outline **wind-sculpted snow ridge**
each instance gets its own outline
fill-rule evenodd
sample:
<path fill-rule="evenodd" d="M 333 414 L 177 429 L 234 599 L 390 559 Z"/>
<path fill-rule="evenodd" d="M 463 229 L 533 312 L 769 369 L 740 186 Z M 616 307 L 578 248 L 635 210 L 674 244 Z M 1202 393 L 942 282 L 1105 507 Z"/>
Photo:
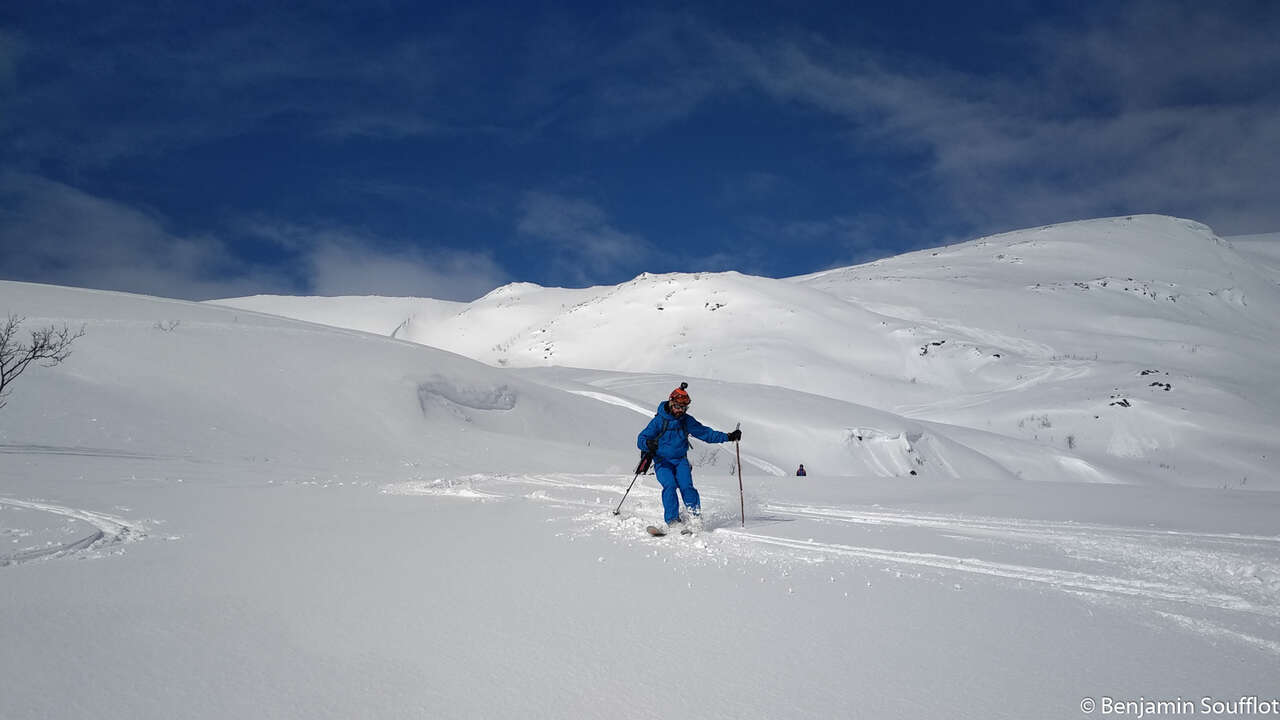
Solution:
<path fill-rule="evenodd" d="M 806 572 L 834 574 L 844 567 L 874 567 L 892 574 L 917 573 L 957 590 L 966 582 L 1009 583 L 1025 592 L 1053 591 L 1114 604 L 1169 620 L 1203 633 L 1233 637 L 1280 657 L 1280 535 L 1194 531 L 901 510 L 853 505 L 820 505 L 770 501 L 752 494 L 747 505 L 747 527 L 743 529 L 732 491 L 704 486 L 705 529 L 691 538 L 668 538 L 657 546 L 642 530 L 662 513 L 655 491 L 642 487 L 632 492 L 620 517 L 610 513 L 627 486 L 615 476 L 560 474 L 477 474 L 425 483 L 390 484 L 383 493 L 545 503 L 580 513 L 569 535 L 606 534 L 628 547 L 644 547 L 678 556 L 682 562 L 728 566 L 773 567 L 785 577 Z"/>
<path fill-rule="evenodd" d="M 11 508 L 36 512 L 62 518 L 72 524 L 63 528 L 58 534 L 75 536 L 68 540 L 48 540 L 41 546 L 29 547 L 5 554 L 0 554 L 0 567 L 15 565 L 38 560 L 77 555 L 82 556 L 90 555 L 145 538 L 147 534 L 137 525 L 115 516 L 100 512 L 68 507 L 42 502 L 0 497 L 0 510 Z M 86 534 L 79 534 L 75 526 L 81 522 L 92 529 Z M 19 532 L 11 530 L 3 534 L 31 535 L 32 531 L 28 529 Z M 46 524 L 38 521 L 37 525 Z"/>
<path fill-rule="evenodd" d="M 433 405 L 443 402 L 455 407 L 479 411 L 512 410 L 516 405 L 518 395 L 514 388 L 507 385 L 485 386 L 463 385 L 441 378 L 436 378 L 419 384 L 418 391 L 419 397 L 424 413 Z"/>
<path fill-rule="evenodd" d="M 264 313 L 391 337 L 400 337 L 416 323 L 433 324 L 443 317 L 452 316 L 464 307 L 464 303 L 426 298 L 381 297 L 375 296 L 328 296 L 305 297 L 270 295 L 253 296 L 208 301 L 212 304 Z"/>

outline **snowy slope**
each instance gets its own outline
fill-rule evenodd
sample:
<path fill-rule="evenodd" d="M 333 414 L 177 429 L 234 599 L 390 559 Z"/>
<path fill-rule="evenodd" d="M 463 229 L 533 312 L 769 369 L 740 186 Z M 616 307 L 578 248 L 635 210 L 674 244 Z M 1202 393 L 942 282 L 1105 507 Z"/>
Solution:
<path fill-rule="evenodd" d="M 67 322 L 87 329 L 69 362 L 51 372 L 32 372 L 11 399 L 2 432 L 5 443 L 111 448 L 121 451 L 190 457 L 232 453 L 265 460 L 329 464 L 337 457 L 354 463 L 484 465 L 488 459 L 445 439 L 452 433 L 469 432 L 505 446 L 528 447 L 562 444 L 567 463 L 581 463 L 577 468 L 598 468 L 606 454 L 586 450 L 587 443 L 606 447 L 616 436 L 608 430 L 632 418 L 618 408 L 545 389 L 451 353 L 374 336 L 197 303 L 7 282 L 2 300 L 32 327 Z M 579 416 L 581 428 L 545 422 L 546 416 Z"/>
<path fill-rule="evenodd" d="M 787 280 L 743 276 L 737 273 L 644 275 L 622 285 L 571 290 L 522 284 L 502 287 L 454 313 L 420 314 L 402 320 L 397 337 L 457 352 L 499 367 L 561 366 L 703 378 L 791 389 L 959 428 L 940 431 L 994 460 L 1006 472 L 1026 479 L 1280 488 L 1276 419 L 1280 414 L 1280 366 L 1270 360 L 1280 337 L 1280 290 L 1275 272 L 1198 223 L 1160 216 L 1133 216 L 1031 229 Z M 780 446 L 786 464 L 820 458 L 828 472 L 860 475 L 864 468 L 843 464 L 827 440 Z M 218 302 L 296 317 L 307 299 L 259 297 Z M 782 403 L 750 420 L 774 419 L 769 431 L 805 416 Z M 307 318 L 344 327 L 367 326 L 344 314 L 308 311 Z"/>
<path fill-rule="evenodd" d="M 1230 237 L 1226 240 L 1248 260 L 1270 275 L 1273 280 L 1280 284 L 1280 233 L 1271 233 Z"/>
<path fill-rule="evenodd" d="M 261 306 L 270 306 L 272 314 L 296 319 L 398 338 L 403 329 L 414 323 L 435 324 L 451 317 L 465 308 L 465 303 L 427 298 L 403 298 L 371 296 L 306 297 L 260 295 L 226 300 L 219 303 L 231 307 L 253 310 Z"/>
<path fill-rule="evenodd" d="M 616 517 L 635 460 L 634 437 L 676 376 L 556 367 L 504 369 L 401 340 L 206 304 L 18 283 L 0 283 L 0 309 L 25 315 L 30 326 L 67 323 L 87 329 L 66 364 L 27 371 L 0 418 L 0 717 L 612 718 L 937 717 L 1079 717 L 1081 699 L 1272 695 L 1280 642 L 1280 494 L 1247 490 L 1017 481 L 1006 467 L 1016 459 L 1052 470 L 1062 462 L 1036 442 L 902 416 L 822 394 L 716 380 L 695 380 L 695 415 L 716 427 L 744 423 L 742 501 L 732 446 L 693 445 L 709 529 L 694 537 L 649 538 L 641 529 L 661 512 L 653 477 L 641 478 Z M 798 447 L 815 453 L 809 478 L 789 477 Z M 745 345 L 721 361 L 747 372 L 758 357 Z M 824 292 L 792 283 L 799 298 Z"/>
<path fill-rule="evenodd" d="M 1273 275 L 1199 224 L 1165 217 L 1144 216 L 1073 223 L 1017 232 L 797 279 L 903 320 L 914 319 L 929 351 L 912 359 L 915 371 L 954 393 L 923 404 L 896 406 L 907 415 L 992 430 L 1012 437 L 1035 435 L 1060 445 L 1066 437 L 1078 455 L 1091 462 L 1128 459 L 1128 472 L 1149 482 L 1218 485 L 1258 483 L 1276 488 L 1275 421 L 1280 415 L 1280 367 L 1270 359 L 1280 338 L 1280 289 Z M 956 370 L 989 380 L 991 390 L 972 392 L 981 381 L 954 382 Z M 973 368 L 974 358 L 995 348 L 1002 362 Z"/>

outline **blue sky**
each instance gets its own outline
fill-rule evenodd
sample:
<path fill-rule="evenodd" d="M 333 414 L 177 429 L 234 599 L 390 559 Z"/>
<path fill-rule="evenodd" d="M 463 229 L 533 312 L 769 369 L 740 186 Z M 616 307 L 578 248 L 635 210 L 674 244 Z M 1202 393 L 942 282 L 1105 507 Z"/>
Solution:
<path fill-rule="evenodd" d="M 1006 230 L 1083 218 L 1149 212 L 1194 217 L 1225 235 L 1280 231 L 1280 2 L 1041 2 L 1010 11 L 1003 3 L 802 3 L 803 9 L 739 2 L 648 4 L 607 11 L 600 4 L 363 2 L 113 3 L 48 0 L 0 8 L 0 277 L 200 299 L 260 293 L 409 295 L 470 300 L 507 281 L 567 286 L 620 283 L 642 272 L 735 270 L 780 278 Z"/>

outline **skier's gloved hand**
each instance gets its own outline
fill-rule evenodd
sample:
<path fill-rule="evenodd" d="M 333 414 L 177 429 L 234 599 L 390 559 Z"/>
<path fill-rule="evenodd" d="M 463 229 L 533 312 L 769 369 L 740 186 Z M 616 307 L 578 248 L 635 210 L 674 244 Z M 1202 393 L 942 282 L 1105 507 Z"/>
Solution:
<path fill-rule="evenodd" d="M 649 438 L 646 443 L 649 453 L 656 453 L 658 446 L 658 440 L 655 436 L 654 438 Z"/>
<path fill-rule="evenodd" d="M 727 441 L 737 441 L 741 439 L 742 434 L 740 429 L 736 429 L 728 433 Z"/>

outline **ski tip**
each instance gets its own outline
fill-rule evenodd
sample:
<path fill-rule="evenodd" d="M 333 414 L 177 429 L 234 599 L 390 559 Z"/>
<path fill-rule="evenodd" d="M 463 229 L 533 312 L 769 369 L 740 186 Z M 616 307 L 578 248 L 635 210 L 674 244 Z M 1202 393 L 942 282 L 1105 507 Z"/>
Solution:
<path fill-rule="evenodd" d="M 664 530 L 656 526 L 651 525 L 646 527 L 646 531 L 651 535 L 657 537 L 665 536 L 666 532 Z"/>

